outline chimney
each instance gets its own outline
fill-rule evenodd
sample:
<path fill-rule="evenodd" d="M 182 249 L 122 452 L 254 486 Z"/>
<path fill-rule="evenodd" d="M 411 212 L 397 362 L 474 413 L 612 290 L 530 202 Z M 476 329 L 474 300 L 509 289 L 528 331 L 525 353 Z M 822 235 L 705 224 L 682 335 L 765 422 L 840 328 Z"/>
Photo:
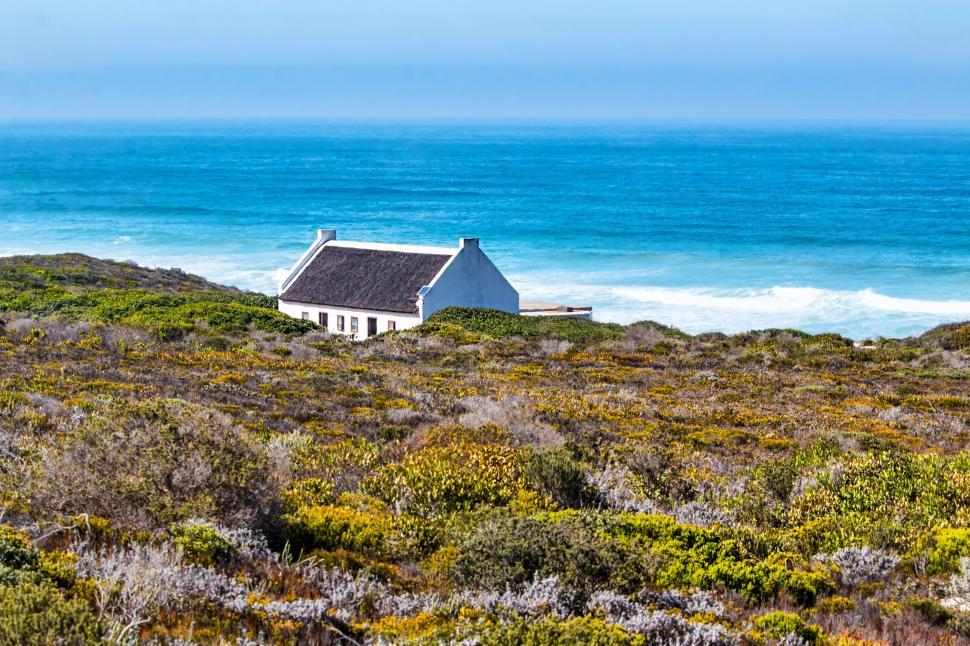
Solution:
<path fill-rule="evenodd" d="M 478 249 L 479 247 L 479 238 L 460 238 L 460 248 L 464 248 L 466 247 Z"/>
<path fill-rule="evenodd" d="M 317 229 L 317 242 L 322 244 L 336 239 L 336 229 Z"/>

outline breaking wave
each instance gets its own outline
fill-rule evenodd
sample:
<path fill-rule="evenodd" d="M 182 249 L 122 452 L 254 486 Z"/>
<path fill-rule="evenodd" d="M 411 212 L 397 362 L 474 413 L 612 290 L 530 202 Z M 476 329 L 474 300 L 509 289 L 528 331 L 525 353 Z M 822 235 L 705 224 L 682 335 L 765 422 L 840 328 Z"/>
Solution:
<path fill-rule="evenodd" d="M 838 331 L 855 338 L 871 336 L 902 336 L 919 333 L 942 322 L 970 319 L 970 300 L 935 300 L 893 297 L 868 289 L 853 291 L 829 290 L 811 287 L 775 287 L 761 289 L 718 289 L 650 287 L 614 287 L 609 290 L 613 297 L 602 306 L 597 318 L 627 322 L 647 318 L 674 325 L 691 332 L 720 331 L 731 333 L 770 327 L 797 328 L 812 332 Z"/>
<path fill-rule="evenodd" d="M 645 303 L 657 303 L 662 305 L 769 313 L 798 311 L 808 313 L 835 308 L 855 310 L 866 309 L 890 312 L 927 314 L 943 316 L 970 316 L 970 300 L 950 300 L 942 301 L 894 297 L 880 294 L 870 289 L 851 291 L 828 290 L 810 287 L 782 287 L 776 286 L 765 289 L 748 289 L 726 290 L 695 288 L 631 287 L 615 287 L 610 290 L 618 296 Z"/>
<path fill-rule="evenodd" d="M 940 323 L 970 319 L 970 300 L 937 300 L 888 296 L 872 289 L 852 290 L 831 290 L 814 287 L 723 288 L 587 285 L 545 280 L 524 280 L 520 283 L 517 276 L 512 282 L 519 287 L 524 298 L 594 306 L 595 320 L 626 323 L 648 319 L 671 325 L 692 333 L 715 331 L 730 333 L 775 327 L 800 329 L 811 332 L 838 332 L 854 338 L 918 334 Z"/>

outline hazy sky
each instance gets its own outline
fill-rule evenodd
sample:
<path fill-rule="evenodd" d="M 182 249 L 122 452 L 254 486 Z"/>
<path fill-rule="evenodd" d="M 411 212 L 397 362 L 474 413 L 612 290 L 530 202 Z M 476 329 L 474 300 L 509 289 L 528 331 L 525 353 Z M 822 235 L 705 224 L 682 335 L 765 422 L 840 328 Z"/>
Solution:
<path fill-rule="evenodd" d="M 778 118 L 970 120 L 970 0 L 493 0 L 0 0 L 0 118 L 143 117 L 501 118 L 623 118 L 744 119 Z"/>

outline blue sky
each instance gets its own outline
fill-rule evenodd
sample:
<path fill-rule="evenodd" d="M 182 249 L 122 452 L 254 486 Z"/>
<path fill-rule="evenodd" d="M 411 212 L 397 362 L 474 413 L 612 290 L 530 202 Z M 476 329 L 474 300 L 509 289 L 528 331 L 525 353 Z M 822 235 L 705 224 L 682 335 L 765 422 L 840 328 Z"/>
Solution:
<path fill-rule="evenodd" d="M 423 118 L 833 119 L 966 121 L 970 115 L 970 0 L 734 0 L 596 0 L 516 0 L 195 0 L 1 0 L 0 5 L 0 118 L 213 118 L 280 117 L 400 119 Z"/>

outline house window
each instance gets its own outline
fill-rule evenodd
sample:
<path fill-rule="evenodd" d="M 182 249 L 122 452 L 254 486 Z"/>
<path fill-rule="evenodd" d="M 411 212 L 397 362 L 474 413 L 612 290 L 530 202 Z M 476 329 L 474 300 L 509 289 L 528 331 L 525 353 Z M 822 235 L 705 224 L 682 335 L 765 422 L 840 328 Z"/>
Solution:
<path fill-rule="evenodd" d="M 337 330 L 340 331 L 344 331 L 345 329 L 345 317 L 342 315 L 338 315 L 337 318 Z"/>
<path fill-rule="evenodd" d="M 321 327 L 328 328 L 328 314 L 325 312 L 318 312 L 318 322 Z"/>
<path fill-rule="evenodd" d="M 390 331 L 396 330 L 396 325 L 395 321 L 391 320 L 387 320 L 387 330 Z"/>
<path fill-rule="evenodd" d="M 305 311 L 301 313 L 302 319 L 307 320 L 309 319 L 309 312 L 305 312 Z"/>
<path fill-rule="evenodd" d="M 350 330 L 352 334 L 357 334 L 359 329 L 359 324 L 358 317 L 351 317 L 351 330 Z"/>

